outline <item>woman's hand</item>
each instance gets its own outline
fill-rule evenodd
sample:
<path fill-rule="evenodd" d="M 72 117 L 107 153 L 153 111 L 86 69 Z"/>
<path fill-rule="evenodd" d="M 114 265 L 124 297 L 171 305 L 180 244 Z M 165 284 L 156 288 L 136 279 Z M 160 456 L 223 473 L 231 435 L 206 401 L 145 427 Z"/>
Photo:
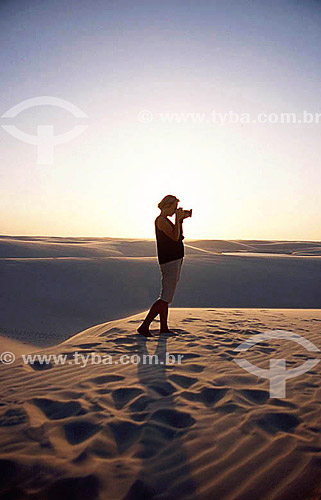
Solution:
<path fill-rule="evenodd" d="M 182 208 L 177 208 L 175 212 L 176 218 L 180 223 L 185 217 L 184 212 Z"/>

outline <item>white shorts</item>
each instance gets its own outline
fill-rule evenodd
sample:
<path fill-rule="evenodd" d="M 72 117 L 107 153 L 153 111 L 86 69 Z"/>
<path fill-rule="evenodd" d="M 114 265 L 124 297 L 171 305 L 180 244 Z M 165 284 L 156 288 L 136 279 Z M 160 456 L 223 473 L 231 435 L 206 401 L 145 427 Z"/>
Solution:
<path fill-rule="evenodd" d="M 182 258 L 164 263 L 159 265 L 161 270 L 162 278 L 162 288 L 160 294 L 158 298 L 166 302 L 171 303 L 173 300 L 177 284 L 179 280 L 183 261 L 183 256 Z"/>

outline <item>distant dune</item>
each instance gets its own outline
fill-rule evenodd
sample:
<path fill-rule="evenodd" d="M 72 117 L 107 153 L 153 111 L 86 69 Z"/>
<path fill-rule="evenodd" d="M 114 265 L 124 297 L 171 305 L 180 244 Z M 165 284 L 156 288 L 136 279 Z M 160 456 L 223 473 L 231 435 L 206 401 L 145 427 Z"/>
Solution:
<path fill-rule="evenodd" d="M 0 238 L 0 257 L 66 257 L 119 256 L 128 257 L 132 256 L 151 257 L 155 255 L 155 239 L 141 239 L 111 238 L 107 237 L 101 238 L 70 237 L 14 236 L 2 236 Z M 321 242 L 279 241 L 241 240 L 194 240 L 185 238 L 184 243 L 200 249 L 216 252 L 245 252 L 280 253 L 295 254 L 299 252 L 303 255 L 310 255 L 310 251 L 321 255 Z"/>
<path fill-rule="evenodd" d="M 102 238 L 72 238 L 17 236 L 0 236 L 0 295 L 0 335 L 6 335 L 16 340 L 43 346 L 49 346 L 93 325 L 146 310 L 158 296 L 160 288 L 160 274 L 157 261 L 155 240 Z M 185 239 L 185 257 L 181 277 L 172 307 L 319 308 L 321 303 L 320 277 L 321 273 L 321 242 L 298 242 L 195 240 Z"/>

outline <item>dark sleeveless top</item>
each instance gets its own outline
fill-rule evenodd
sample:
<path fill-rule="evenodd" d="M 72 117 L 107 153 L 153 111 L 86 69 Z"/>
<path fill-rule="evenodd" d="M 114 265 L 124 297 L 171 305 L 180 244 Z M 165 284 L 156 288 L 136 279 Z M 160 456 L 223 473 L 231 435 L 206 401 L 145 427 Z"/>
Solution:
<path fill-rule="evenodd" d="M 178 259 L 184 257 L 184 246 L 183 241 L 184 237 L 182 233 L 182 224 L 180 227 L 180 236 L 178 241 L 175 241 L 168 236 L 161 230 L 157 226 L 156 222 L 159 216 L 155 220 L 155 227 L 157 246 L 157 251 L 159 264 L 161 264 Z M 168 219 L 167 220 L 174 228 L 174 224 Z"/>

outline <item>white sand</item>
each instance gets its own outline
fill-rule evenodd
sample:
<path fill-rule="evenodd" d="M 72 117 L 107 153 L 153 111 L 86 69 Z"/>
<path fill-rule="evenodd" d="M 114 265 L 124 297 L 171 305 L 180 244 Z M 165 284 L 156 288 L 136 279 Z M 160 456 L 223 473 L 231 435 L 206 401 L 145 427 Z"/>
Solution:
<path fill-rule="evenodd" d="M 54 345 L 91 326 L 146 310 L 159 295 L 161 281 L 154 240 L 102 238 L 70 238 L 1 236 L 0 241 L 0 335 L 8 335 L 17 341 L 46 346 Z M 321 273 L 321 257 L 316 254 L 321 248 L 321 244 L 317 242 L 270 242 L 248 241 L 186 240 L 185 238 L 185 257 L 180 281 L 173 303 L 173 307 L 220 307 L 319 308 L 321 303 L 320 277 Z M 225 255 L 219 252 L 239 252 L 235 255 Z M 302 256 L 303 252 L 311 253 L 313 249 L 313 256 Z M 252 254 L 263 251 L 267 253 Z"/>
<path fill-rule="evenodd" d="M 320 359 L 320 353 L 308 353 L 302 346 L 287 340 L 276 340 L 266 344 L 256 344 L 246 354 L 233 351 L 245 339 L 268 329 L 281 329 L 300 334 L 320 348 L 321 310 L 180 308 L 171 308 L 168 321 L 176 334 L 156 336 L 147 340 L 135 332 L 146 312 L 98 325 L 82 332 L 56 346 L 37 352 L 44 354 L 68 354 L 67 364 L 34 365 L 24 364 L 21 356 L 10 366 L 0 366 L 2 400 L 0 410 L 1 473 L 0 497 L 15 499 L 140 500 L 145 499 L 178 500 L 272 500 L 319 500 L 321 493 L 321 458 L 320 387 L 321 363 L 306 373 L 287 382 L 286 398 L 269 398 L 269 381 L 246 372 L 232 360 L 244 358 L 262 368 L 268 368 L 271 358 L 286 358 L 288 368 L 299 366 L 308 358 Z M 98 364 L 76 365 L 73 356 L 75 351 L 91 357 L 93 353 L 113 356 L 114 361 L 120 361 L 120 356 L 156 352 L 163 360 L 166 353 L 185 355 L 181 364 Z M 151 329 L 156 334 L 160 323 L 154 320 Z"/>

